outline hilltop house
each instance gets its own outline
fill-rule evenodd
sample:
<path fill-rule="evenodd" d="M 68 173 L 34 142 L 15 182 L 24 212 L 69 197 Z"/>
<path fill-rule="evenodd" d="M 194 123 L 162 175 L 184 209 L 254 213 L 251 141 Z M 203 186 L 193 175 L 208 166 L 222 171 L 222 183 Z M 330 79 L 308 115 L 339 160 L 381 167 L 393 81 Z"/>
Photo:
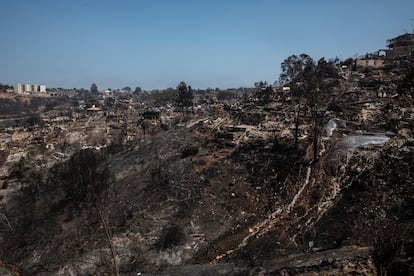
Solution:
<path fill-rule="evenodd" d="M 389 61 L 393 61 L 392 64 L 395 61 L 406 60 L 413 60 L 414 58 L 414 34 L 411 34 L 408 33 L 404 34 L 388 40 L 387 45 L 388 49 L 384 51 L 386 52 L 386 59 Z"/>

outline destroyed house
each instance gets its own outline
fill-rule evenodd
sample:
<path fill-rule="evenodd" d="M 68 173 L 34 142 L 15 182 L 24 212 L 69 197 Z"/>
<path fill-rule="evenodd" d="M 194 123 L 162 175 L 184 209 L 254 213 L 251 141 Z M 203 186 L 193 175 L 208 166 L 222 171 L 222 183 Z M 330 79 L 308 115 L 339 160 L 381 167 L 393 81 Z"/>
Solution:
<path fill-rule="evenodd" d="M 385 57 L 386 53 L 384 50 L 380 50 L 376 52 L 368 53 L 363 57 L 356 59 L 355 64 L 357 67 L 370 68 L 381 68 L 385 66 Z"/>
<path fill-rule="evenodd" d="M 375 58 L 377 59 L 371 58 L 373 59 L 357 59 L 356 62 L 356 66 L 359 67 L 365 67 L 376 68 L 380 68 L 384 66 L 384 60 L 380 58 Z"/>
<path fill-rule="evenodd" d="M 414 59 L 414 34 L 411 34 L 407 33 L 405 34 L 404 34 L 388 40 L 387 45 L 388 49 L 384 51 L 386 51 L 386 58 L 389 60 Z"/>

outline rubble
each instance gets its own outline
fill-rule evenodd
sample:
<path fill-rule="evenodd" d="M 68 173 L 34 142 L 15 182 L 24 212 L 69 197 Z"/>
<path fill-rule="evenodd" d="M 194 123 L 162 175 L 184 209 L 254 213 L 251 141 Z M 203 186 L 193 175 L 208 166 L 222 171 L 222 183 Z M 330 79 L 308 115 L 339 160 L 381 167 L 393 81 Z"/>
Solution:
<path fill-rule="evenodd" d="M 55 109 L 42 113 L 42 122 L 2 128 L 0 132 L 0 241 L 2 245 L 0 256 L 0 269 L 16 269 L 23 274 L 114 274 L 114 263 L 118 266 L 121 274 L 162 275 L 180 275 L 301 274 L 351 274 L 374 275 L 378 273 L 374 239 L 382 236 L 380 229 L 396 225 L 412 233 L 402 240 L 397 257 L 409 265 L 412 256 L 413 186 L 413 109 L 410 100 L 389 96 L 395 94 L 395 84 L 400 78 L 396 71 L 357 72 L 347 69 L 336 92 L 336 102 L 322 111 L 319 125 L 314 124 L 308 107 L 303 104 L 297 128 L 298 144 L 295 148 L 295 123 L 298 106 L 286 97 L 274 94 L 274 100 L 255 102 L 254 96 L 244 101 L 222 104 L 200 105 L 195 112 L 184 115 L 167 107 L 147 108 L 142 104 L 127 100 L 122 101 L 122 108 L 104 109 L 92 114 L 80 110 L 67 114 Z M 317 160 L 309 158 L 316 143 Z M 381 82 L 381 96 L 376 86 L 377 82 Z M 319 136 L 314 140 L 315 129 Z"/>

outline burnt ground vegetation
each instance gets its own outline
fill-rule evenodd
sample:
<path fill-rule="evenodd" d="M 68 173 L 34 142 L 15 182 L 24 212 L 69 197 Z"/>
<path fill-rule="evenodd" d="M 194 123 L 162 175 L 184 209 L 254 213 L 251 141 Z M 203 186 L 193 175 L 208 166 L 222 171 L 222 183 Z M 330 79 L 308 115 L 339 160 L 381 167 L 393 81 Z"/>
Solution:
<path fill-rule="evenodd" d="M 277 98 L 276 93 L 258 105 L 254 95 L 234 105 L 219 107 L 207 114 L 189 114 L 186 124 L 170 124 L 168 128 L 156 128 L 156 121 L 151 121 L 152 132 L 141 139 L 113 140 L 108 147 L 61 147 L 64 153 L 49 166 L 43 166 L 53 157 L 45 154 L 42 159 L 36 159 L 42 152 L 34 151 L 13 163 L 5 156 L 2 162 L 10 166 L 8 175 L 2 177 L 0 213 L 0 269 L 24 275 L 146 274 L 151 275 L 287 275 L 320 273 L 331 274 L 372 274 L 409 275 L 413 270 L 413 202 L 413 102 L 409 95 L 381 98 L 369 90 L 360 90 L 357 97 L 354 92 L 341 94 L 316 123 L 310 106 Z M 352 144 L 349 139 L 362 133 L 365 139 L 388 137 L 383 143 Z M 322 134 L 331 118 L 337 120 L 331 135 Z M 315 143 L 313 134 L 316 129 L 320 134 L 315 159 Z"/>

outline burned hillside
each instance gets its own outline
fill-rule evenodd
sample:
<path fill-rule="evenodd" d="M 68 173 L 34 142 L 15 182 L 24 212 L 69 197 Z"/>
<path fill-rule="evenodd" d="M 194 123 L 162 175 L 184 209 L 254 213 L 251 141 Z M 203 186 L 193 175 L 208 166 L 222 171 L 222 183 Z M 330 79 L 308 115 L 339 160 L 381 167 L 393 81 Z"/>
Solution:
<path fill-rule="evenodd" d="M 377 275 L 382 271 L 409 274 L 413 269 L 414 172 L 413 103 L 412 95 L 400 93 L 400 84 L 404 78 L 402 70 L 350 70 L 340 67 L 333 76 L 321 72 L 306 85 L 319 81 L 317 87 L 311 87 L 326 97 L 302 96 L 299 84 L 277 92 L 271 87 L 257 87 L 255 94 L 223 103 L 207 103 L 196 110 L 145 109 L 138 105 L 121 111 L 115 109 L 74 112 L 72 117 L 60 120 L 50 112 L 41 114 L 42 124 L 37 123 L 2 130 L 0 194 L 0 271 L 19 272 L 23 275 L 88 275 L 92 274 L 153 275 L 312 275 L 316 273 Z M 327 68 L 323 59 L 318 68 Z"/>

